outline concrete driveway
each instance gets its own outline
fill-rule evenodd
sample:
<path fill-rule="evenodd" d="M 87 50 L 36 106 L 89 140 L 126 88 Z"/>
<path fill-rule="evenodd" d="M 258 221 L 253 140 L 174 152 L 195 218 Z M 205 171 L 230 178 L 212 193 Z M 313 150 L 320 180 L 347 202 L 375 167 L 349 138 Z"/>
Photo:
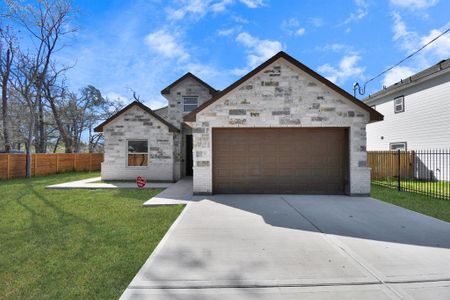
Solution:
<path fill-rule="evenodd" d="M 138 273 L 122 296 L 123 299 L 386 299 L 450 299 L 450 224 L 442 221 L 372 199 L 340 196 L 227 195 L 193 198 L 154 252 Z"/>

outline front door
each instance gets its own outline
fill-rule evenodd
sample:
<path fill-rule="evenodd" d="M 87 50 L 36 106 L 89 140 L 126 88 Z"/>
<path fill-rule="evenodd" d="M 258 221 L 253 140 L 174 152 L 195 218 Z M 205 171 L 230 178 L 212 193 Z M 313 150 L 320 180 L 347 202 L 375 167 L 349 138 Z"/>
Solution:
<path fill-rule="evenodd" d="M 192 135 L 186 135 L 186 165 L 185 163 L 186 168 L 185 172 L 186 176 L 193 176 L 193 142 Z"/>

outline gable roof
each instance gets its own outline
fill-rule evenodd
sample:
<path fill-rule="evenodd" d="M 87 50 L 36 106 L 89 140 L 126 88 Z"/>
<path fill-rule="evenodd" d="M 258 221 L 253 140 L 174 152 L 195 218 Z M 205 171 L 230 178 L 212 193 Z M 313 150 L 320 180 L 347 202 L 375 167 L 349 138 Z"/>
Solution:
<path fill-rule="evenodd" d="M 441 61 L 436 64 L 413 75 L 405 79 L 403 79 L 369 96 L 362 100 L 366 103 L 375 104 L 374 102 L 378 102 L 377 100 L 384 97 L 403 90 L 425 81 L 436 77 L 445 74 L 450 73 L 450 58 Z"/>
<path fill-rule="evenodd" d="M 166 106 L 153 110 L 154 114 L 155 113 L 161 117 L 166 120 L 168 119 L 168 106 Z"/>
<path fill-rule="evenodd" d="M 193 74 L 189 72 L 184 75 L 162 90 L 161 93 L 162 94 L 170 94 L 170 89 L 185 79 L 190 77 L 191 78 L 195 80 L 208 89 L 211 95 L 215 95 L 218 91 L 202 80 Z"/>
<path fill-rule="evenodd" d="M 106 120 L 96 127 L 94 128 L 94 132 L 103 132 L 103 127 L 114 120 L 127 111 L 133 107 L 136 106 L 142 109 L 146 112 L 148 113 L 162 123 L 167 126 L 170 132 L 179 132 L 179 129 L 167 121 L 165 120 L 153 111 L 148 107 L 140 102 L 136 101 L 134 101 L 128 105 Z"/>
<path fill-rule="evenodd" d="M 330 81 L 320 75 L 291 56 L 284 52 L 280 51 L 265 62 L 260 65 L 246 75 L 239 79 L 223 90 L 219 92 L 210 99 L 185 116 L 183 121 L 194 122 L 196 119 L 196 114 L 224 96 L 243 83 L 280 58 L 283 58 L 320 82 L 370 113 L 370 122 L 380 121 L 383 120 L 383 115 L 350 94 Z"/>

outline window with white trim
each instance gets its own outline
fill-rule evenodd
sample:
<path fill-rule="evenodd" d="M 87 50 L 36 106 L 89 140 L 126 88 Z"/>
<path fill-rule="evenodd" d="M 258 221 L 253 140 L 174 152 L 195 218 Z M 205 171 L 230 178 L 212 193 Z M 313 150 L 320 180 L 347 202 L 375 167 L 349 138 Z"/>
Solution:
<path fill-rule="evenodd" d="M 405 111 L 404 96 L 400 96 L 395 98 L 394 99 L 394 112 L 396 113 L 400 113 Z"/>
<path fill-rule="evenodd" d="M 196 96 L 185 96 L 184 98 L 183 96 L 184 112 L 190 112 L 194 110 L 194 109 L 198 107 L 198 97 Z"/>
<path fill-rule="evenodd" d="M 402 150 L 406 151 L 407 149 L 407 143 L 405 142 L 397 142 L 393 143 L 390 143 L 390 150 Z"/>
<path fill-rule="evenodd" d="M 128 140 L 127 143 L 127 166 L 134 167 L 139 167 L 148 166 L 148 141 L 146 140 Z"/>

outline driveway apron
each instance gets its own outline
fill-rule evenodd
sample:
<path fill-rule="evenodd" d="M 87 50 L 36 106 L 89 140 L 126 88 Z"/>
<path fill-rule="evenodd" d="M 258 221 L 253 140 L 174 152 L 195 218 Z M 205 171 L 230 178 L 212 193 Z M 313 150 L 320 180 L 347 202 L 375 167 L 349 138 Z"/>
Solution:
<path fill-rule="evenodd" d="M 242 195 L 217 195 L 205 197 L 194 197 L 122 295 L 122 299 L 253 299 L 337 299 L 422 299 L 423 295 L 433 294 L 433 299 L 450 299 L 450 224 L 369 198 L 360 198 L 341 196 Z"/>

